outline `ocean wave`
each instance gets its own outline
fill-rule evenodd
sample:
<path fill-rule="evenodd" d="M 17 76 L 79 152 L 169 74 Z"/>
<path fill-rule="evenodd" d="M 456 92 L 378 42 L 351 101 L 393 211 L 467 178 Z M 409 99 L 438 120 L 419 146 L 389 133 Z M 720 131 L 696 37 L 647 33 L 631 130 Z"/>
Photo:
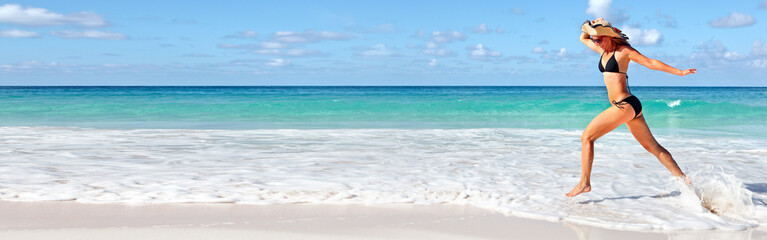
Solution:
<path fill-rule="evenodd" d="M 681 105 L 681 100 L 657 100 L 666 103 L 667 106 L 671 108 L 676 107 L 680 105 Z"/>

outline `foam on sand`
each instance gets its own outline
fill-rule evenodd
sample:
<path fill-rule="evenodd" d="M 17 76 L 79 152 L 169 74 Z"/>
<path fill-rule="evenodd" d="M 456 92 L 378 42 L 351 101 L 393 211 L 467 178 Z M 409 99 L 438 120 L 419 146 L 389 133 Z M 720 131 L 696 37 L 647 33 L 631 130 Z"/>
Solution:
<path fill-rule="evenodd" d="M 767 166 L 762 149 L 767 140 L 704 136 L 664 137 L 657 138 L 676 158 L 693 180 L 694 189 L 689 192 L 675 184 L 667 170 L 626 132 L 615 131 L 597 141 L 591 192 L 568 199 L 563 195 L 577 183 L 580 173 L 580 131 L 517 129 L 350 129 L 308 130 L 269 129 L 259 130 L 204 130 L 160 129 L 118 130 L 36 127 L 0 127 L 0 156 L 4 165 L 0 170 L 0 200 L 15 201 L 71 200 L 84 203 L 229 203 L 264 205 L 294 203 L 330 204 L 385 204 L 400 203 L 424 205 L 444 204 L 474 206 L 512 215 L 554 221 L 565 221 L 610 228 L 640 230 L 721 229 L 743 230 L 767 222 L 766 191 L 762 187 Z M 701 202 L 718 213 L 701 210 Z"/>

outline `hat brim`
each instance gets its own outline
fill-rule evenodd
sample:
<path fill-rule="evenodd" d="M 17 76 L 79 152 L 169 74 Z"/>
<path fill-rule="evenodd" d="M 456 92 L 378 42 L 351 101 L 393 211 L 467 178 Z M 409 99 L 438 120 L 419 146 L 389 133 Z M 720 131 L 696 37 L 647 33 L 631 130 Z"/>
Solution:
<path fill-rule="evenodd" d="M 596 24 L 592 25 L 587 21 L 582 25 L 581 30 L 586 33 L 592 36 L 606 36 L 614 38 L 619 38 L 624 40 L 628 40 L 628 37 L 624 34 L 616 32 L 614 27 L 609 26 L 605 26 L 601 24 Z"/>

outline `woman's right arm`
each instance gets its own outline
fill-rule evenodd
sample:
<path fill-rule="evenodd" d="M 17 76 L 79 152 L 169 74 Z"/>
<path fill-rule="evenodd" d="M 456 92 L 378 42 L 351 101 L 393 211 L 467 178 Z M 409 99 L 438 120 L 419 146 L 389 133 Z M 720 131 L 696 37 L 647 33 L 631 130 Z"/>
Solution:
<path fill-rule="evenodd" d="M 602 51 L 602 49 L 597 46 L 596 45 L 590 37 L 590 35 L 584 32 L 582 32 L 582 34 L 580 36 L 580 40 L 581 42 L 592 50 L 596 52 L 601 53 Z"/>

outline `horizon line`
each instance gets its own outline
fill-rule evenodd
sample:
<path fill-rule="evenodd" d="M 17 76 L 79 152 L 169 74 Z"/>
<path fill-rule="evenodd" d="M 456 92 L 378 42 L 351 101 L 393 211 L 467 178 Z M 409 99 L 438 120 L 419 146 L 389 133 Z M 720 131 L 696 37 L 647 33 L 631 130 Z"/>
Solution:
<path fill-rule="evenodd" d="M 604 85 L 0 85 L 0 87 L 604 87 Z M 744 88 L 767 88 L 767 86 L 723 86 L 713 85 L 691 86 L 654 85 L 635 85 L 634 87 L 701 87 Z"/>

